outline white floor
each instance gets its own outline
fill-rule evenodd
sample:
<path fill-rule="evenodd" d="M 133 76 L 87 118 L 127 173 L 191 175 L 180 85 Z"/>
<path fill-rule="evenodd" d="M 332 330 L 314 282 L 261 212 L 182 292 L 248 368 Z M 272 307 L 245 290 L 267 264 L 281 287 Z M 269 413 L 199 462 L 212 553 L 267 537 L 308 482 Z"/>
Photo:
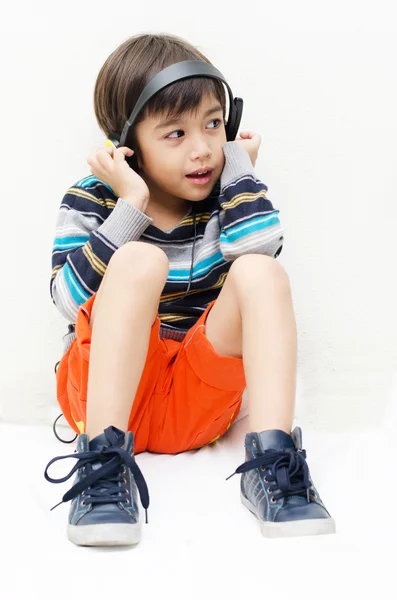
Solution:
<path fill-rule="evenodd" d="M 396 598 L 396 538 L 397 448 L 394 423 L 391 415 L 382 428 L 352 433 L 321 433 L 301 424 L 310 468 L 314 481 L 337 524 L 337 535 L 277 540 L 262 538 L 257 521 L 239 502 L 239 476 L 224 481 L 243 460 L 243 442 L 248 420 L 243 418 L 231 428 L 226 436 L 213 445 L 194 452 L 173 456 L 142 454 L 136 457 L 148 484 L 151 498 L 148 525 L 143 525 L 143 539 L 137 547 L 125 549 L 93 549 L 76 547 L 66 539 L 66 524 L 69 505 L 62 505 L 50 513 L 50 508 L 59 501 L 72 482 L 56 485 L 46 482 L 43 476 L 44 467 L 52 457 L 73 452 L 75 445 L 64 445 L 55 439 L 50 428 L 0 424 L 1 480 L 1 520 L 0 597 L 6 600 L 17 598 L 37 599 L 106 598 L 126 598 L 191 600 L 207 598 L 235 599 L 252 598 L 336 598 L 347 599 L 351 597 Z M 52 471 L 53 476 L 65 475 L 76 462 L 69 458 Z"/>

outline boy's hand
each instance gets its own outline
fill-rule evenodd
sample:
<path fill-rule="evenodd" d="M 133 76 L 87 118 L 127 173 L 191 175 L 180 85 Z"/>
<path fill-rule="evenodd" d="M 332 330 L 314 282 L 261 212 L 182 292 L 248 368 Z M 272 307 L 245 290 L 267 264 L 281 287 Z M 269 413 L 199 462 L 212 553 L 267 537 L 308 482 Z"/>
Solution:
<path fill-rule="evenodd" d="M 241 131 L 235 141 L 240 144 L 243 149 L 249 154 L 252 164 L 255 168 L 255 164 L 258 157 L 258 153 L 261 142 L 261 136 L 253 131 Z"/>
<path fill-rule="evenodd" d="M 134 151 L 127 147 L 117 148 L 113 147 L 96 148 L 90 155 L 87 161 L 91 168 L 91 173 L 110 186 L 116 195 L 131 203 L 144 212 L 149 201 L 150 194 L 147 186 L 143 179 L 129 166 L 125 159 L 125 156 L 132 156 Z"/>

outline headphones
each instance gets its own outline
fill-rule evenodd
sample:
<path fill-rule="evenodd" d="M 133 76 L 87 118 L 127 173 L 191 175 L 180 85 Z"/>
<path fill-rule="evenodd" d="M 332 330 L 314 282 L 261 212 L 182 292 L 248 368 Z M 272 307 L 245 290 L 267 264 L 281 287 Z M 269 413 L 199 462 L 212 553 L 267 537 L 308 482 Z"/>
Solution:
<path fill-rule="evenodd" d="M 109 142 L 105 142 L 105 145 L 112 145 L 116 147 L 124 146 L 130 129 L 133 125 L 138 115 L 148 101 L 158 92 L 169 85 L 177 81 L 189 78 L 200 77 L 206 77 L 216 79 L 224 83 L 227 87 L 229 98 L 229 112 L 226 124 L 226 133 L 227 141 L 233 141 L 236 137 L 241 120 L 243 108 L 243 99 L 239 97 L 234 98 L 232 91 L 222 73 L 212 65 L 200 60 L 186 60 L 171 65 L 158 72 L 149 82 L 142 91 L 130 116 L 124 125 L 121 134 L 115 133 L 110 134 L 109 138 Z M 131 168 L 138 172 L 138 166 L 135 154 L 131 157 L 126 157 L 126 160 Z"/>

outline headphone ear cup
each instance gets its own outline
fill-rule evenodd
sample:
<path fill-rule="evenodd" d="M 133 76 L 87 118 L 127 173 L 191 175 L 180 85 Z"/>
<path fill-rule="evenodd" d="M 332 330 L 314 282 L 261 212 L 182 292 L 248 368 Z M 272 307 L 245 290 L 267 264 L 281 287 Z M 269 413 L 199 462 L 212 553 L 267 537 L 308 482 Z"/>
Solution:
<path fill-rule="evenodd" d="M 125 157 L 125 159 L 127 163 L 135 172 L 139 173 L 139 169 L 138 162 L 134 151 L 134 154 L 130 157 Z"/>
<path fill-rule="evenodd" d="M 235 135 L 233 138 L 233 133 L 235 130 L 234 124 L 235 120 L 235 116 L 234 107 L 230 109 L 229 114 L 228 120 L 226 126 L 226 133 L 227 141 L 232 141 L 235 139 Z"/>
<path fill-rule="evenodd" d="M 227 136 L 227 141 L 232 141 L 236 138 L 241 121 L 243 109 L 243 99 L 238 97 L 234 98 L 229 117 L 226 130 Z"/>
<path fill-rule="evenodd" d="M 134 154 L 130 157 L 125 157 L 125 159 L 127 163 L 132 169 L 138 173 L 139 169 L 137 159 L 134 151 Z M 120 135 L 116 133 L 111 133 L 108 138 L 113 144 L 116 148 L 120 147 Z"/>
<path fill-rule="evenodd" d="M 113 132 L 109 134 L 108 138 L 117 149 L 120 145 L 120 136 L 116 133 Z"/>

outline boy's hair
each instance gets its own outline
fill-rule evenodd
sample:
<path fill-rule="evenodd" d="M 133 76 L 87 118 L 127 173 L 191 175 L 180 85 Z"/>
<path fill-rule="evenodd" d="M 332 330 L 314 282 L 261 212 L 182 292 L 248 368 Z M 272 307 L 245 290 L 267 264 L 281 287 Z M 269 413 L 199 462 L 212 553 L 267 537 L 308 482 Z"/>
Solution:
<path fill-rule="evenodd" d="M 121 133 L 123 126 L 130 115 L 143 89 L 153 76 L 163 69 L 172 64 L 186 60 L 200 60 L 212 64 L 202 53 L 182 38 L 169 34 L 139 34 L 128 39 L 122 44 L 107 58 L 98 75 L 94 91 L 94 110 L 100 129 L 108 136 L 113 132 Z M 142 155 L 136 141 L 135 126 L 148 116 L 163 115 L 172 118 L 179 118 L 184 112 L 195 113 L 204 95 L 212 94 L 218 99 L 223 109 L 224 119 L 226 111 L 226 100 L 224 87 L 220 81 L 204 77 L 197 77 L 175 82 L 163 89 L 148 101 L 131 128 L 125 144 L 134 149 L 137 158 L 142 159 Z"/>

